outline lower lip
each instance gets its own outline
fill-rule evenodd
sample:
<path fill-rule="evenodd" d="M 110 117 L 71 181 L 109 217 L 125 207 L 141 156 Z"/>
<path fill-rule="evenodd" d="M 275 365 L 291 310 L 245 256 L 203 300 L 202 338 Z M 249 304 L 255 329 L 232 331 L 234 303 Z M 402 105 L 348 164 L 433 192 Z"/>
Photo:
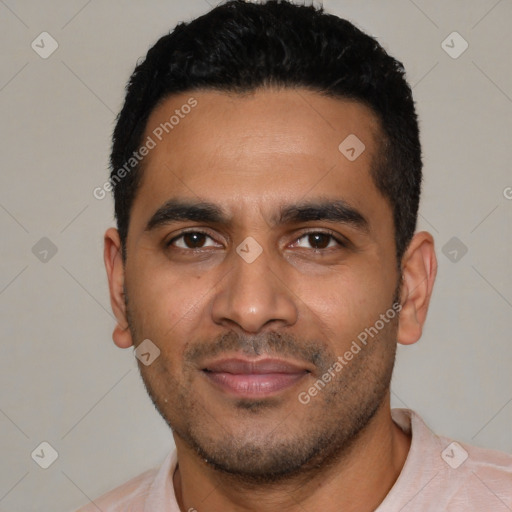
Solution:
<path fill-rule="evenodd" d="M 309 372 L 293 373 L 246 374 L 235 374 L 224 372 L 208 372 L 204 372 L 207 378 L 223 390 L 242 397 L 260 397 L 267 396 L 291 387 L 303 378 Z"/>

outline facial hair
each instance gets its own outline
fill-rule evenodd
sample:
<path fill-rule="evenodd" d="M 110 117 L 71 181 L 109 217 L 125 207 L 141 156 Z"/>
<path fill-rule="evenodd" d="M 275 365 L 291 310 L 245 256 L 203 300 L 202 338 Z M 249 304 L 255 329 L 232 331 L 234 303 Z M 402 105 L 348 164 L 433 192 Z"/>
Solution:
<path fill-rule="evenodd" d="M 213 339 L 190 343 L 183 353 L 182 373 L 179 377 L 172 373 L 164 357 L 160 357 L 149 367 L 139 366 L 145 387 L 156 408 L 173 431 L 211 467 L 248 486 L 270 485 L 293 479 L 306 479 L 310 474 L 334 464 L 348 454 L 353 444 L 378 411 L 388 394 L 395 359 L 398 316 L 388 322 L 335 377 L 305 406 L 293 395 L 294 404 L 277 397 L 257 399 L 238 399 L 233 402 L 233 413 L 244 419 L 239 425 L 224 425 L 222 417 L 216 417 L 210 412 L 208 403 L 195 391 L 194 379 L 199 361 L 234 352 L 254 357 L 263 354 L 273 357 L 288 357 L 309 363 L 315 367 L 314 378 L 319 379 L 333 364 L 338 357 L 322 339 L 306 340 L 288 333 L 272 331 L 250 336 L 231 330 Z M 292 411 L 276 424 L 270 421 L 267 427 L 261 425 L 267 413 L 275 413 L 280 408 Z M 128 322 L 134 341 L 144 339 L 138 335 L 136 321 L 127 303 Z M 330 338 L 335 337 L 337 333 L 329 333 Z"/>

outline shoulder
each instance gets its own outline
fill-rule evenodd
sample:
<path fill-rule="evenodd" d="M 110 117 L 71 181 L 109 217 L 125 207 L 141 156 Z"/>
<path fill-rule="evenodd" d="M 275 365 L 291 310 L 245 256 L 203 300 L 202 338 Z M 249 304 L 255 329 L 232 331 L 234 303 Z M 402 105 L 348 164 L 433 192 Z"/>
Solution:
<path fill-rule="evenodd" d="M 512 455 L 507 453 L 475 446 L 460 442 L 451 441 L 446 447 L 443 458 L 448 459 L 453 455 L 452 459 L 458 456 L 460 461 L 460 467 L 462 468 L 466 465 L 466 473 L 480 480 L 482 484 L 491 486 L 496 485 L 498 489 L 506 489 L 510 498 L 512 495 Z"/>
<path fill-rule="evenodd" d="M 505 512 L 512 510 L 512 455 L 494 450 L 481 448 L 461 442 L 446 440 L 447 445 L 443 452 L 443 458 L 447 465 L 445 479 L 454 482 L 453 491 L 449 504 L 452 510 L 465 510 L 469 502 L 474 510 Z"/>
<path fill-rule="evenodd" d="M 470 502 L 474 510 L 484 510 L 503 511 L 512 510 L 512 455 L 507 453 L 485 448 L 478 447 L 462 441 L 456 441 L 447 437 L 436 435 L 430 430 L 416 413 L 410 411 L 413 435 L 417 432 L 425 442 L 420 445 L 430 452 L 431 464 L 433 479 L 431 489 L 438 489 L 441 495 L 445 494 L 451 510 L 466 510 L 465 506 Z M 428 457 L 424 451 L 423 457 Z"/>
<path fill-rule="evenodd" d="M 419 431 L 424 438 L 430 437 L 433 441 L 429 443 L 433 448 L 440 450 L 439 457 L 449 469 L 465 469 L 471 472 L 481 471 L 483 474 L 496 475 L 501 475 L 508 479 L 510 485 L 512 476 L 512 454 L 486 448 L 482 448 L 462 441 L 456 441 L 445 436 L 434 434 L 418 414 L 413 411 L 408 411 L 413 426 L 413 430 Z"/>

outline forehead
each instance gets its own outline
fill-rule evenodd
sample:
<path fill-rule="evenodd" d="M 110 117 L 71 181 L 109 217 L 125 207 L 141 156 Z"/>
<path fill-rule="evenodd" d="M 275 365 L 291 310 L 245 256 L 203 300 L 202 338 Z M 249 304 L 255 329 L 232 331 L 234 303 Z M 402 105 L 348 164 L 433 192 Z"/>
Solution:
<path fill-rule="evenodd" d="M 377 118 L 369 108 L 357 102 L 332 98 L 302 89 L 264 90 L 243 95 L 212 91 L 194 91 L 169 97 L 156 108 L 149 117 L 143 141 L 151 139 L 154 145 L 143 161 L 143 176 L 132 210 L 132 221 L 136 223 L 139 215 L 141 223 L 169 198 L 181 197 L 218 203 L 235 215 L 245 211 L 271 209 L 280 202 L 288 203 L 318 196 L 342 199 L 355 207 L 365 210 L 367 215 L 380 214 L 388 205 L 376 188 L 370 176 L 370 170 L 377 152 L 381 129 Z"/>

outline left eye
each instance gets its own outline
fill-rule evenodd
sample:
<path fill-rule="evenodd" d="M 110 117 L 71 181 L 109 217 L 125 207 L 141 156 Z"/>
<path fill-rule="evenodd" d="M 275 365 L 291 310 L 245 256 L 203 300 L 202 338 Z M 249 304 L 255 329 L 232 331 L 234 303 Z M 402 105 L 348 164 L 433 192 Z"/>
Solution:
<path fill-rule="evenodd" d="M 299 247 L 310 248 L 305 245 L 301 244 L 300 241 L 303 240 L 308 244 L 314 249 L 320 250 L 343 245 L 340 240 L 339 240 L 332 235 L 328 233 L 318 232 L 314 232 L 310 233 L 303 234 L 297 241 L 296 243 Z"/>

